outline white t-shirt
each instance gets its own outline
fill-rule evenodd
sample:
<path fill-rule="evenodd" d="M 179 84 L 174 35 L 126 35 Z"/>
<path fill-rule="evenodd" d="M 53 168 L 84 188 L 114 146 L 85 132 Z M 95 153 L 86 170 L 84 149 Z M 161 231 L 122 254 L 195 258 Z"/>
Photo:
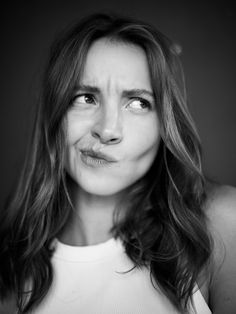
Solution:
<path fill-rule="evenodd" d="M 38 314 L 155 314 L 171 314 L 178 313 L 173 307 L 167 298 L 153 287 L 150 279 L 150 275 L 147 269 L 140 269 L 136 268 L 128 272 L 134 265 L 125 252 L 121 241 L 113 238 L 103 243 L 90 246 L 78 246 L 80 247 L 66 245 L 58 241 L 55 241 L 56 249 L 52 258 L 52 262 L 54 270 L 54 279 L 53 284 L 49 292 L 43 301 L 33 313 Z M 204 300 L 199 289 L 193 294 L 194 305 L 197 312 L 192 311 L 189 313 L 206 314 L 210 314 L 211 312 Z"/>

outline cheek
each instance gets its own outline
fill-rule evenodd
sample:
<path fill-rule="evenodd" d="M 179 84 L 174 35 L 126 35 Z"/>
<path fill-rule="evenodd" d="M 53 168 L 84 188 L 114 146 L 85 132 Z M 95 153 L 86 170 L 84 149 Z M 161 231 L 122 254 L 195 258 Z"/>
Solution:
<path fill-rule="evenodd" d="M 160 139 L 159 123 L 158 123 L 157 119 L 150 119 L 147 123 L 143 123 L 137 124 L 129 128 L 129 140 L 127 143 L 127 147 L 124 160 L 128 161 L 127 162 L 127 167 L 132 177 L 136 177 L 137 180 L 147 172 L 151 166 L 154 160 L 158 150 Z"/>
<path fill-rule="evenodd" d="M 134 123 L 129 123 L 126 131 L 127 137 L 127 148 L 130 147 L 127 151 L 127 157 L 137 161 L 147 156 L 152 157 L 156 152 L 158 147 L 160 136 L 160 132 L 159 121 L 154 113 L 149 119 L 143 119 L 145 120 L 140 119 Z"/>
<path fill-rule="evenodd" d="M 77 117 L 77 115 L 72 115 L 68 114 L 66 122 L 66 155 L 65 164 L 64 166 L 67 172 L 74 178 L 79 175 L 80 171 L 79 155 L 78 148 L 78 143 L 79 143 L 85 139 L 86 139 L 89 133 L 91 121 L 87 119 L 81 119 L 81 117 Z"/>
<path fill-rule="evenodd" d="M 86 119 L 77 114 L 78 115 L 70 115 L 70 113 L 67 117 L 66 125 L 67 135 L 67 139 L 66 139 L 68 146 L 72 146 L 87 134 L 88 134 L 90 129 L 91 129 L 91 119 Z"/>

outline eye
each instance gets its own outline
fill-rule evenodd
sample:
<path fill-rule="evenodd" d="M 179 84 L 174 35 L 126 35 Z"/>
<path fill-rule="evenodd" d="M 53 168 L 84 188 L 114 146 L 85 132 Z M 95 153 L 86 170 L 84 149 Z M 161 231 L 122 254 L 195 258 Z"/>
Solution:
<path fill-rule="evenodd" d="M 79 95 L 76 95 L 72 100 L 72 104 L 77 104 L 75 103 L 84 104 L 91 104 L 95 103 L 95 100 L 93 95 L 89 94 L 83 94 Z"/>
<path fill-rule="evenodd" d="M 149 101 L 145 99 L 141 98 L 132 98 L 130 103 L 128 105 L 131 109 L 138 110 L 147 110 L 151 109 L 151 105 Z"/>

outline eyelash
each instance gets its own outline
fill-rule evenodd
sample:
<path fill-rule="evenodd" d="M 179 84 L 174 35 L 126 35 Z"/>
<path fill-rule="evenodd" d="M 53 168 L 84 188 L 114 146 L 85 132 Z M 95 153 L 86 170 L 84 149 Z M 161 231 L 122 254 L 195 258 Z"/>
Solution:
<path fill-rule="evenodd" d="M 130 98 L 131 101 L 135 100 L 139 100 L 141 102 L 146 106 L 144 107 L 150 109 L 152 108 L 151 103 L 147 100 L 143 98 L 139 97 L 134 97 Z M 74 104 L 74 103 L 78 97 L 82 97 L 82 96 L 91 98 L 93 101 L 94 103 L 95 101 L 95 97 L 91 94 L 79 94 L 72 98 L 72 104 Z M 129 103 L 128 106 L 130 103 L 129 101 Z"/>

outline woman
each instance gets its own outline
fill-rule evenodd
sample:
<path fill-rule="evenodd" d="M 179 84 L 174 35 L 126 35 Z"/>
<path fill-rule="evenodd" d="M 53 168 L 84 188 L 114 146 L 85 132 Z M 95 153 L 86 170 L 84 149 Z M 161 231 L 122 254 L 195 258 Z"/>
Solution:
<path fill-rule="evenodd" d="M 236 286 L 236 270 L 233 264 L 236 254 L 234 245 L 236 220 L 235 210 L 236 198 L 235 189 L 228 187 L 214 187 L 206 182 L 201 167 L 201 155 L 199 139 L 188 109 L 182 82 L 180 65 L 173 45 L 165 36 L 146 23 L 126 18 L 100 14 L 96 14 L 88 17 L 60 36 L 53 45 L 44 77 L 41 99 L 36 118 L 31 147 L 16 191 L 2 214 L 1 243 L 1 286 L 2 308 L 6 305 L 9 299 L 13 300 L 7 312 L 29 313 L 163 313 L 233 313 L 236 307 L 234 293 Z"/>

